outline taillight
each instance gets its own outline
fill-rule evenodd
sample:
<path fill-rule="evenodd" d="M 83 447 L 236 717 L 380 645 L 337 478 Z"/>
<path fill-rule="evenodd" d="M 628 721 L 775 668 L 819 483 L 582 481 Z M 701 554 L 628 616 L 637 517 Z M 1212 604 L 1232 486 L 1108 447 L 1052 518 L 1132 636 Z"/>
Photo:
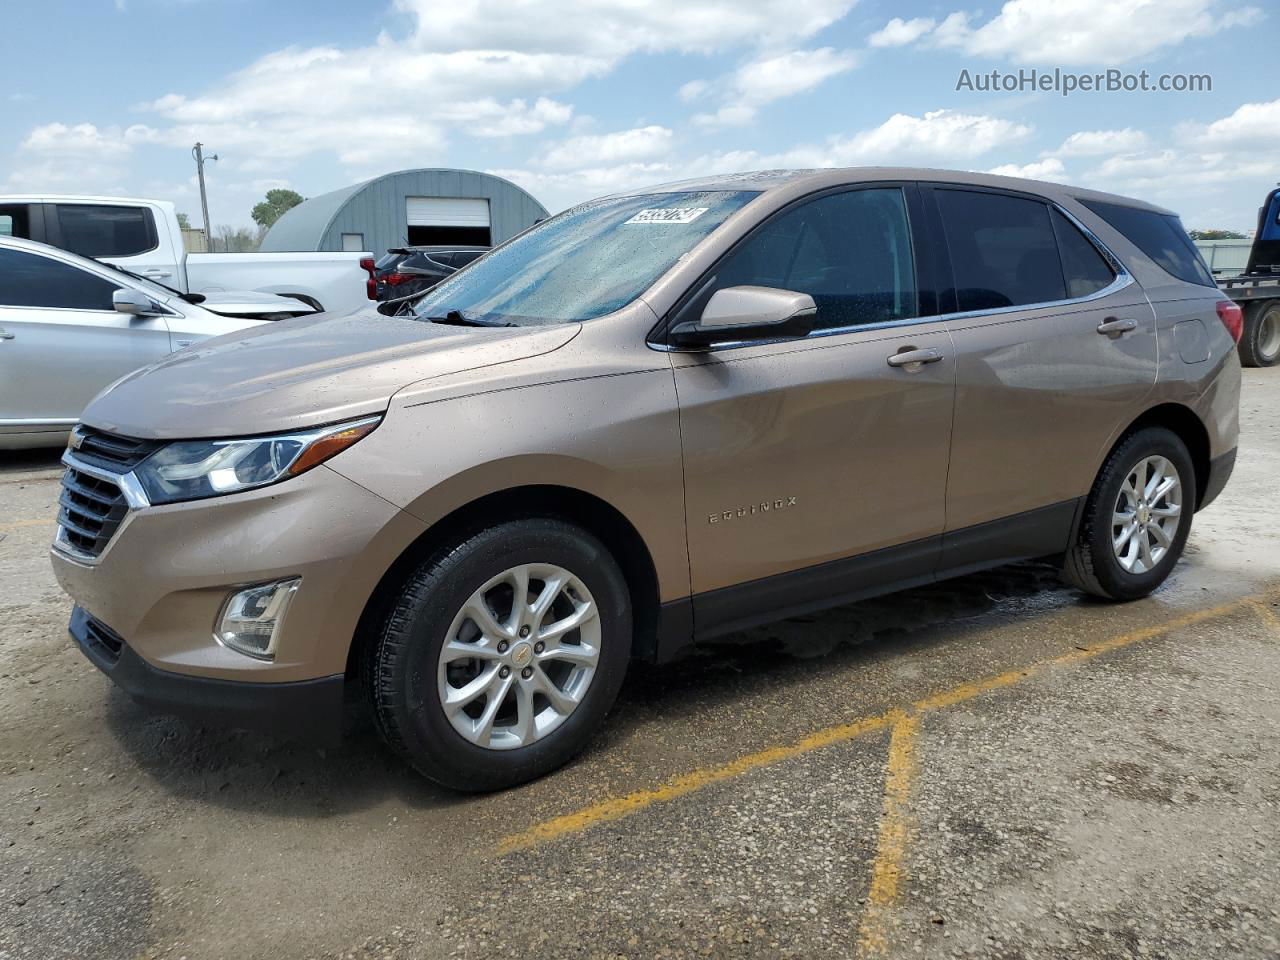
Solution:
<path fill-rule="evenodd" d="M 365 257 L 360 259 L 359 264 L 367 273 L 366 290 L 367 298 L 371 300 L 377 300 L 376 276 L 376 263 L 373 257 Z"/>
<path fill-rule="evenodd" d="M 1219 318 L 1235 343 L 1239 343 L 1243 330 L 1243 313 L 1241 307 L 1235 302 L 1228 300 L 1221 300 L 1216 303 L 1216 308 Z"/>
<path fill-rule="evenodd" d="M 409 282 L 415 278 L 411 275 L 395 272 L 383 276 L 383 281 L 390 286 L 397 286 Z"/>

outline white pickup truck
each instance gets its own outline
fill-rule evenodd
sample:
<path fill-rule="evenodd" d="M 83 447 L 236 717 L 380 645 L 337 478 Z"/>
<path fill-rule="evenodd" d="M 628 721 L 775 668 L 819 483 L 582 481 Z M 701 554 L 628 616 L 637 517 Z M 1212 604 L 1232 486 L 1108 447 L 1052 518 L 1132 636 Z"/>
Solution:
<path fill-rule="evenodd" d="M 291 296 L 320 311 L 346 312 L 369 304 L 374 260 L 369 253 L 344 252 L 250 253 L 186 254 L 174 205 L 166 201 L 94 196 L 0 195 L 0 234 L 40 241 L 85 256 L 112 263 L 185 293 L 217 293 L 254 290 Z"/>

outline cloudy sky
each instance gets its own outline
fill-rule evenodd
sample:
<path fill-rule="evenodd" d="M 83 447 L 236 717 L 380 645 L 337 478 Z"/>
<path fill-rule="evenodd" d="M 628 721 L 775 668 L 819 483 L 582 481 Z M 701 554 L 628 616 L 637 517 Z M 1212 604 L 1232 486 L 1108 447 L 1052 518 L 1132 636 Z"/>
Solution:
<path fill-rule="evenodd" d="M 619 189 L 705 173 L 776 167 L 890 163 L 984 170 L 1069 182 L 1138 196 L 1178 209 L 1190 227 L 1251 229 L 1263 194 L 1280 179 L 1280 65 L 1273 46 L 1280 10 L 1260 0 L 1012 0 L 1002 6 L 875 0 L 443 0 L 0 0 L 0 34 L 9 37 L 0 103 L 7 135 L 0 146 L 0 193 L 43 191 L 131 194 L 172 200 L 200 221 L 190 146 L 198 139 L 220 157 L 208 175 L 213 223 L 247 225 L 249 208 L 271 186 L 289 186 L 309 196 L 406 166 L 455 166 L 495 172 L 519 182 L 551 209 Z M 1034 69 L 1087 73 L 1210 74 L 1211 92 L 1050 92 L 956 89 L 962 76 Z"/>

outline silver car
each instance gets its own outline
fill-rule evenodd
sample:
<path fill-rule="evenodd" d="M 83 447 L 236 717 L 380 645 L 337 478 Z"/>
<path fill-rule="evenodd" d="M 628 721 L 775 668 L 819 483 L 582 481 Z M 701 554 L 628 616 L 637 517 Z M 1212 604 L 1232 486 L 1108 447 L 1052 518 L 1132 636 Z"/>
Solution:
<path fill-rule="evenodd" d="M 121 269 L 37 242 L 0 236 L 0 449 L 62 445 L 86 404 L 101 389 L 126 374 L 194 342 L 265 322 L 309 314 L 315 310 L 302 302 L 274 294 L 251 292 L 187 295 Z"/>

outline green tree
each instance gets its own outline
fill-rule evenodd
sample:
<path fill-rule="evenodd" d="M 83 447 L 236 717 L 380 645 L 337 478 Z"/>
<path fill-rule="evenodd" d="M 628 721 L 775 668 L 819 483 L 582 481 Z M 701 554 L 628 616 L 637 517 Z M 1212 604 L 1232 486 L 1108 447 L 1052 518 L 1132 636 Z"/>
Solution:
<path fill-rule="evenodd" d="M 302 202 L 304 198 L 294 190 L 277 188 L 267 191 L 265 200 L 256 204 L 251 211 L 251 218 L 263 228 L 269 228 L 288 210 Z"/>
<path fill-rule="evenodd" d="M 1211 229 L 1209 230 L 1193 230 L 1189 231 L 1190 237 L 1194 240 L 1216 240 L 1239 239 L 1247 239 L 1244 234 L 1235 231 L 1219 229 Z"/>
<path fill-rule="evenodd" d="M 183 212 L 177 212 L 176 216 L 180 227 L 185 230 L 190 228 L 189 216 Z"/>

